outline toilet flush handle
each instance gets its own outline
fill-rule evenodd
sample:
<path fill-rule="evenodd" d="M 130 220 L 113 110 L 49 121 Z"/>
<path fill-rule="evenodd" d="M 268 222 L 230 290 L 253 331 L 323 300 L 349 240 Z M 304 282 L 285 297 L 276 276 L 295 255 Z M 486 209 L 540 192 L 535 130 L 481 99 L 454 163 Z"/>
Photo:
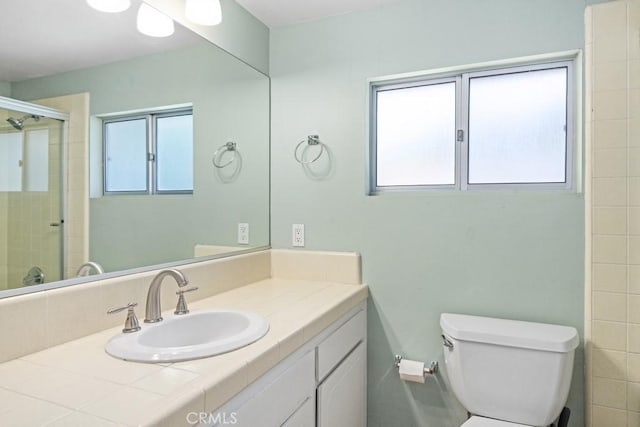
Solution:
<path fill-rule="evenodd" d="M 451 349 L 453 349 L 454 345 L 443 333 L 441 336 L 443 340 L 443 345 L 448 348 Z"/>

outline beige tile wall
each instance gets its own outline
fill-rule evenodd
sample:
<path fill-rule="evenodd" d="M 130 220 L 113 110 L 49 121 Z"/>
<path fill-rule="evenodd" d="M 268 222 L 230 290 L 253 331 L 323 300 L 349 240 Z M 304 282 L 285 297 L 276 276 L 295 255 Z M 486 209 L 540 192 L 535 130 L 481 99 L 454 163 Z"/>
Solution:
<path fill-rule="evenodd" d="M 70 112 L 70 118 L 67 129 L 66 178 L 67 189 L 66 193 L 65 220 L 65 277 L 73 277 L 80 265 L 89 260 L 88 247 L 89 208 L 88 203 L 89 195 L 88 188 L 88 166 L 89 146 L 88 142 L 89 120 L 89 93 L 76 94 L 33 101 L 41 105 Z"/>
<path fill-rule="evenodd" d="M 8 224 L 7 220 L 8 214 L 8 193 L 4 192 L 0 192 L 0 290 L 5 288 L 5 287 L 8 282 Z"/>
<path fill-rule="evenodd" d="M 587 165 L 587 256 L 586 332 L 587 336 L 587 424 L 592 427 L 640 427 L 640 0 L 604 3 L 587 8 L 586 15 L 585 44 Z"/>

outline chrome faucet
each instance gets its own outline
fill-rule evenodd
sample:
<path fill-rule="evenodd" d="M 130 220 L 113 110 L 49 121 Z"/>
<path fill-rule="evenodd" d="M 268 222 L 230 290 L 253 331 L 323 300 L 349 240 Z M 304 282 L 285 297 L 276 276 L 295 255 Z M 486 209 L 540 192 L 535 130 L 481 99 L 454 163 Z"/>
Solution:
<path fill-rule="evenodd" d="M 155 323 L 163 320 L 161 316 L 160 289 L 162 281 L 166 276 L 170 276 L 174 278 L 181 289 L 187 285 L 188 285 L 188 281 L 182 272 L 176 269 L 167 269 L 160 272 L 154 277 L 149 287 L 147 296 L 145 317 L 144 322 L 149 323 Z"/>
<path fill-rule="evenodd" d="M 90 262 L 85 263 L 78 268 L 76 275 L 77 277 L 81 277 L 88 276 L 92 274 L 103 274 L 104 270 L 101 265 L 96 262 Z"/>

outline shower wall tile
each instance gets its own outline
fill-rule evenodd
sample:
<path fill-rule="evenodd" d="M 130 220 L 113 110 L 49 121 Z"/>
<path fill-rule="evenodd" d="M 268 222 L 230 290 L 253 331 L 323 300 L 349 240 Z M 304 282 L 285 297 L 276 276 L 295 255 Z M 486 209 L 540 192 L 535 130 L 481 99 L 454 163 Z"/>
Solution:
<path fill-rule="evenodd" d="M 593 174 L 594 177 L 622 177 L 627 176 L 627 148 L 616 148 L 614 149 L 608 149 L 596 150 L 594 155 Z"/>
<path fill-rule="evenodd" d="M 628 136 L 627 141 L 628 147 L 640 147 L 640 119 L 636 118 L 626 120 L 628 127 Z"/>
<path fill-rule="evenodd" d="M 598 348 L 619 351 L 627 351 L 627 325 L 623 322 L 615 322 L 594 320 L 592 324 L 592 344 Z"/>
<path fill-rule="evenodd" d="M 627 390 L 628 402 L 627 409 L 635 412 L 640 411 L 640 383 L 628 382 L 627 385 Z"/>
<path fill-rule="evenodd" d="M 623 119 L 617 119 L 615 120 L 602 120 L 594 122 L 594 132 L 593 136 L 594 148 L 598 149 L 613 148 L 626 148 L 627 126 L 627 120 Z"/>
<path fill-rule="evenodd" d="M 593 292 L 593 319 L 623 322 L 627 320 L 627 295 L 622 293 L 600 292 Z"/>
<path fill-rule="evenodd" d="M 640 266 L 636 265 L 629 265 L 628 268 L 628 285 L 629 293 L 640 294 Z"/>
<path fill-rule="evenodd" d="M 590 323 L 590 333 L 587 337 L 587 427 L 613 426 L 640 427 L 640 136 L 640 0 L 605 2 L 588 7 L 585 16 L 585 32 L 593 45 L 593 53 L 585 58 L 586 78 L 586 89 L 593 97 L 585 96 L 587 144 L 586 151 L 590 153 L 592 170 L 586 176 L 593 186 L 587 197 L 591 214 L 587 229 L 592 241 L 587 256 L 592 264 L 586 317 Z"/>
<path fill-rule="evenodd" d="M 593 400 L 594 404 L 619 409 L 626 409 L 627 405 L 627 387 L 626 382 L 596 377 L 593 380 Z"/>
<path fill-rule="evenodd" d="M 640 177 L 629 177 L 628 202 L 629 206 L 640 206 Z"/>
<path fill-rule="evenodd" d="M 626 292 L 627 288 L 627 269 L 626 265 L 614 264 L 602 264 L 594 263 L 592 271 L 592 287 L 594 291 Z"/>
<path fill-rule="evenodd" d="M 629 239 L 628 259 L 628 263 L 632 265 L 640 265 L 640 237 L 636 236 L 630 236 Z"/>
<path fill-rule="evenodd" d="M 593 406 L 593 420 L 592 427 L 627 427 L 627 416 L 625 410 L 615 409 L 607 407 L 599 406 Z"/>
<path fill-rule="evenodd" d="M 627 88 L 627 61 L 611 61 L 609 62 L 604 62 L 595 64 L 593 77 L 595 86 L 597 87 L 599 91 L 619 90 Z"/>
<path fill-rule="evenodd" d="M 628 168 L 629 176 L 636 177 L 640 176 L 640 148 L 628 148 Z"/>
<path fill-rule="evenodd" d="M 593 213 L 593 233 L 601 235 L 605 234 L 612 235 L 627 235 L 627 209 L 623 207 L 603 207 L 601 208 L 594 208 Z"/>
<path fill-rule="evenodd" d="M 628 111 L 627 106 L 627 90 L 609 90 L 607 91 L 594 91 L 593 98 L 593 112 L 595 120 L 603 120 L 626 119 Z"/>
<path fill-rule="evenodd" d="M 599 377 L 620 380 L 625 380 L 627 373 L 627 353 L 622 351 L 615 351 L 593 348 L 592 361 L 593 375 Z"/>
<path fill-rule="evenodd" d="M 626 191 L 627 179 L 622 177 L 618 178 L 594 178 L 592 195 L 593 201 L 593 206 L 601 207 L 612 206 L 627 206 L 627 195 Z"/>
<path fill-rule="evenodd" d="M 625 264 L 627 261 L 627 236 L 597 235 L 593 235 L 593 261 L 599 263 L 608 263 Z"/>

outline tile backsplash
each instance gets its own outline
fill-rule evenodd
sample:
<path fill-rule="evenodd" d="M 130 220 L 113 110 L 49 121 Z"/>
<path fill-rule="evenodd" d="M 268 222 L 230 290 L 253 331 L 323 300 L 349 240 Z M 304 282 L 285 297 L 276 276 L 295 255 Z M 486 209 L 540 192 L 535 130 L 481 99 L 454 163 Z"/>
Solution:
<path fill-rule="evenodd" d="M 78 285 L 4 299 L 0 299 L 0 324 L 12 326 L 0 329 L 0 363 L 6 361 L 113 327 L 124 324 L 125 313 L 106 315 L 108 309 L 125 305 L 130 302 L 138 302 L 136 312 L 141 322 L 144 317 L 144 307 L 148 288 L 152 278 L 161 270 L 153 270 L 147 272 L 94 281 Z M 276 250 L 264 250 L 256 252 L 191 263 L 178 267 L 187 277 L 191 285 L 200 288 L 195 292 L 189 293 L 188 300 L 195 301 L 239 287 L 273 277 L 284 279 L 290 279 L 351 284 L 361 284 L 360 255 L 352 253 Z M 176 285 L 167 279 L 161 290 L 162 309 L 167 310 L 176 306 Z"/>

